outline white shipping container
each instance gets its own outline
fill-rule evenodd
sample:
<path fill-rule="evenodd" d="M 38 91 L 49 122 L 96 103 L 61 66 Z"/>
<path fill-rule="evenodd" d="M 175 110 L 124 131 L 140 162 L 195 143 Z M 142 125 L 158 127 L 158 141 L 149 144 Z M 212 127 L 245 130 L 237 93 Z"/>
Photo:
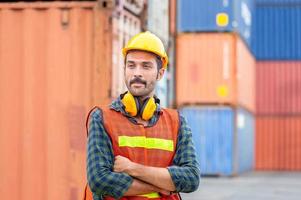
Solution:
<path fill-rule="evenodd" d="M 119 96 L 119 95 L 127 90 L 126 86 L 124 82 L 124 59 L 122 53 L 122 48 L 128 43 L 129 39 L 141 31 L 141 24 L 140 19 L 129 12 L 125 10 L 118 10 L 114 13 L 112 21 L 113 29 L 113 37 L 112 43 L 113 47 L 112 64 L 113 62 L 112 71 L 112 97 L 115 98 Z"/>
<path fill-rule="evenodd" d="M 169 13 L 168 9 L 169 5 L 169 1 L 151 0 L 148 1 L 147 10 L 147 29 L 159 37 L 162 41 L 165 47 L 166 51 L 168 50 L 169 38 Z M 168 69 L 165 73 L 163 78 L 158 82 L 156 89 L 156 95 L 159 97 L 161 106 L 166 107 L 170 105 L 169 100 L 169 84 L 168 84 L 170 76 L 170 69 Z"/>
<path fill-rule="evenodd" d="M 169 5 L 169 1 L 165 0 L 166 1 L 156 0 L 148 0 L 147 11 L 147 29 L 155 34 L 163 41 L 165 48 L 169 47 L 168 46 L 169 34 L 169 24 L 168 26 L 169 20 L 169 9 L 168 11 Z"/>

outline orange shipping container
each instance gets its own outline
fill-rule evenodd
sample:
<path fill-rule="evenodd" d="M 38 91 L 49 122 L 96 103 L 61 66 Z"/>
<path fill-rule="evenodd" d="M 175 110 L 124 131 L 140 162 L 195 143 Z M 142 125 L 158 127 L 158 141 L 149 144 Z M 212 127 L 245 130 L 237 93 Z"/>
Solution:
<path fill-rule="evenodd" d="M 178 106 L 189 104 L 231 104 L 235 105 L 239 104 L 244 107 L 253 112 L 254 110 L 254 72 L 255 62 L 253 57 L 241 39 L 235 33 L 184 33 L 177 36 L 176 53 L 176 98 Z"/>
<path fill-rule="evenodd" d="M 55 2 L 53 3 L 30 3 L 0 4 L 0 110 L 0 189 L 1 199 L 18 200 L 16 199 L 29 200 L 81 199 L 86 178 L 85 165 L 85 150 L 86 142 L 85 121 L 87 113 L 92 105 L 108 103 L 111 79 L 109 77 L 112 59 L 102 59 L 111 52 L 111 45 L 106 45 L 111 38 L 112 31 L 110 21 L 110 15 L 113 11 L 97 7 L 97 2 L 68 2 Z"/>
<path fill-rule="evenodd" d="M 256 125 L 255 160 L 255 166 L 257 170 L 301 170 L 301 117 L 294 116 L 290 117 L 281 117 L 272 116 L 268 117 L 257 117 L 256 121 Z"/>

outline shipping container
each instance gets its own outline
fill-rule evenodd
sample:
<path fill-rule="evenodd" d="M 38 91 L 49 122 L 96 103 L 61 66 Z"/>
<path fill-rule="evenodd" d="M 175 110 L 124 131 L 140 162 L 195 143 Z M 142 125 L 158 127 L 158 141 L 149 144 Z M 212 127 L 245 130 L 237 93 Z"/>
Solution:
<path fill-rule="evenodd" d="M 256 6 L 256 11 L 254 17 L 254 26 L 252 36 L 252 50 L 257 60 L 301 60 L 301 10 L 300 3 L 296 4 L 259 5 Z"/>
<path fill-rule="evenodd" d="M 148 0 L 147 11 L 147 29 L 159 37 L 163 43 L 165 48 L 169 47 L 168 46 L 169 38 L 169 14 L 168 10 L 169 6 L 169 1 L 167 0 L 163 1 L 159 0 Z"/>
<path fill-rule="evenodd" d="M 169 58 L 169 62 L 167 70 L 168 70 L 167 79 L 168 98 L 168 102 L 167 105 L 174 108 L 176 105 L 175 96 L 176 96 L 175 92 L 176 88 L 175 80 L 176 74 L 176 68 L 175 49 L 175 41 L 176 41 L 174 36 L 171 36 L 169 42 L 169 46 L 167 50 L 167 53 Z"/>
<path fill-rule="evenodd" d="M 14 14 L 0 9 L 0 87 L 0 159 L 0 190 L 1 198 L 16 200 L 21 199 L 21 162 L 23 122 L 23 114 L 24 116 L 23 108 L 24 90 L 22 85 L 24 81 L 22 63 L 21 59 L 15 59 L 20 58 L 23 53 L 21 49 L 16 49 L 15 46 L 17 46 L 23 41 L 19 34 L 22 30 L 20 16 Z"/>
<path fill-rule="evenodd" d="M 127 90 L 124 79 L 124 58 L 122 54 L 122 48 L 128 43 L 129 39 L 141 31 L 141 22 L 139 18 L 126 10 L 113 10 L 112 27 L 113 31 L 112 36 L 112 44 L 110 44 L 112 47 L 112 92 L 111 96 L 114 98 L 118 97 L 122 93 L 123 93 Z"/>
<path fill-rule="evenodd" d="M 165 107 L 165 108 L 169 106 L 168 103 L 168 78 L 167 80 L 169 73 L 168 75 L 168 71 L 165 71 L 164 75 L 161 80 L 157 82 L 155 90 L 155 94 L 160 100 L 160 106 Z"/>
<path fill-rule="evenodd" d="M 200 106 L 196 107 L 185 107 L 180 110 L 180 112 L 187 120 L 192 132 L 192 136 L 196 149 L 198 159 L 200 163 L 202 175 L 220 175 L 229 176 L 251 170 L 253 167 L 254 131 L 254 119 L 252 114 L 241 108 L 235 109 L 230 107 L 220 106 Z"/>
<path fill-rule="evenodd" d="M 287 61 L 258 61 L 256 64 L 256 115 L 269 115 L 273 116 L 284 115 L 301 115 L 301 62 Z"/>
<path fill-rule="evenodd" d="M 253 112 L 255 107 L 254 90 L 255 85 L 254 81 L 255 67 L 255 62 L 253 57 L 243 42 L 236 34 L 228 33 L 186 33 L 184 34 L 179 34 L 177 38 L 176 55 L 177 60 L 176 75 L 176 97 L 178 106 L 189 104 L 228 104 L 235 105 L 239 104 Z"/>
<path fill-rule="evenodd" d="M 110 53 L 109 46 L 103 46 L 109 38 L 110 27 L 109 22 L 110 12 L 96 6 L 97 2 L 61 2 L 39 3 L 20 3 L 0 4 L 0 96 L 1 100 L 0 109 L 0 163 L 0 188 L 1 198 L 15 200 L 66 199 L 81 200 L 86 180 L 85 163 L 86 136 L 85 127 L 86 116 L 92 105 L 107 103 L 110 80 L 108 62 L 98 56 Z M 102 78 L 100 83 L 98 78 Z"/>
<path fill-rule="evenodd" d="M 301 0 L 256 0 L 256 5 L 288 5 L 292 4 L 297 5 L 301 5 Z"/>
<path fill-rule="evenodd" d="M 167 52 L 169 58 L 168 71 L 167 86 L 168 84 L 168 103 L 169 107 L 176 107 L 176 102 L 175 98 L 176 94 L 175 95 L 176 85 L 175 87 L 176 67 L 175 51 L 176 37 L 176 18 L 177 10 L 176 8 L 177 4 L 177 0 L 169 0 L 169 41 L 168 45 Z"/>
<path fill-rule="evenodd" d="M 254 0 L 237 0 L 233 1 L 227 0 L 220 1 L 204 0 L 179 0 L 177 8 L 177 24 L 178 32 L 214 32 L 218 31 L 227 32 L 232 32 L 234 31 L 240 34 L 244 41 L 250 46 L 251 38 L 252 19 L 254 3 Z"/>
<path fill-rule="evenodd" d="M 255 160 L 254 159 L 254 154 L 255 154 L 254 150 L 255 126 L 255 122 L 254 115 L 246 110 L 241 108 L 237 108 L 236 111 L 236 131 L 237 137 L 236 142 L 237 158 L 238 162 L 236 163 L 237 165 L 237 169 L 238 173 L 241 173 L 245 171 L 249 171 L 253 169 Z"/>
<path fill-rule="evenodd" d="M 284 117 L 278 116 L 266 116 L 262 117 L 256 117 L 256 145 L 255 153 L 256 151 L 255 161 L 256 159 L 255 165 L 257 170 L 275 170 L 300 171 L 301 169 L 301 116 L 288 116 Z"/>

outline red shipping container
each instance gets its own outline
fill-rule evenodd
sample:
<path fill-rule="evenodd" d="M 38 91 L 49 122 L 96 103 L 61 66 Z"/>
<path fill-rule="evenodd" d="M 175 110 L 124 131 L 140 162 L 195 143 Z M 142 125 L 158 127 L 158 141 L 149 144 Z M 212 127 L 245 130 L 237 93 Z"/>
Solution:
<path fill-rule="evenodd" d="M 256 64 L 256 111 L 257 115 L 292 115 L 301 114 L 301 61 L 258 61 Z"/>
<path fill-rule="evenodd" d="M 255 160 L 255 166 L 257 170 L 301 170 L 301 117 L 280 117 L 273 116 L 269 117 L 257 117 L 256 121 L 256 125 Z"/>

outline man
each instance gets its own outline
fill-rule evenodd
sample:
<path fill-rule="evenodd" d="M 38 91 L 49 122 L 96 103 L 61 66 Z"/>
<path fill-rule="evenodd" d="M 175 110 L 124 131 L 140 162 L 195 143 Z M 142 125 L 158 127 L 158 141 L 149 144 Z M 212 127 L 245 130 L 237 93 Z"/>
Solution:
<path fill-rule="evenodd" d="M 93 200 L 106 199 L 141 200 L 148 199 L 175 200 L 180 199 L 178 192 L 194 192 L 198 187 L 200 174 L 193 144 L 191 132 L 185 119 L 174 110 L 160 108 L 159 101 L 154 94 L 155 85 L 162 77 L 167 66 L 168 59 L 161 40 L 151 32 L 143 32 L 133 37 L 123 50 L 125 61 L 124 75 L 128 91 L 123 94 L 108 107 L 94 108 L 89 115 L 87 168 L 88 186 L 86 190 L 86 199 L 92 199 L 90 188 L 93 193 Z"/>

